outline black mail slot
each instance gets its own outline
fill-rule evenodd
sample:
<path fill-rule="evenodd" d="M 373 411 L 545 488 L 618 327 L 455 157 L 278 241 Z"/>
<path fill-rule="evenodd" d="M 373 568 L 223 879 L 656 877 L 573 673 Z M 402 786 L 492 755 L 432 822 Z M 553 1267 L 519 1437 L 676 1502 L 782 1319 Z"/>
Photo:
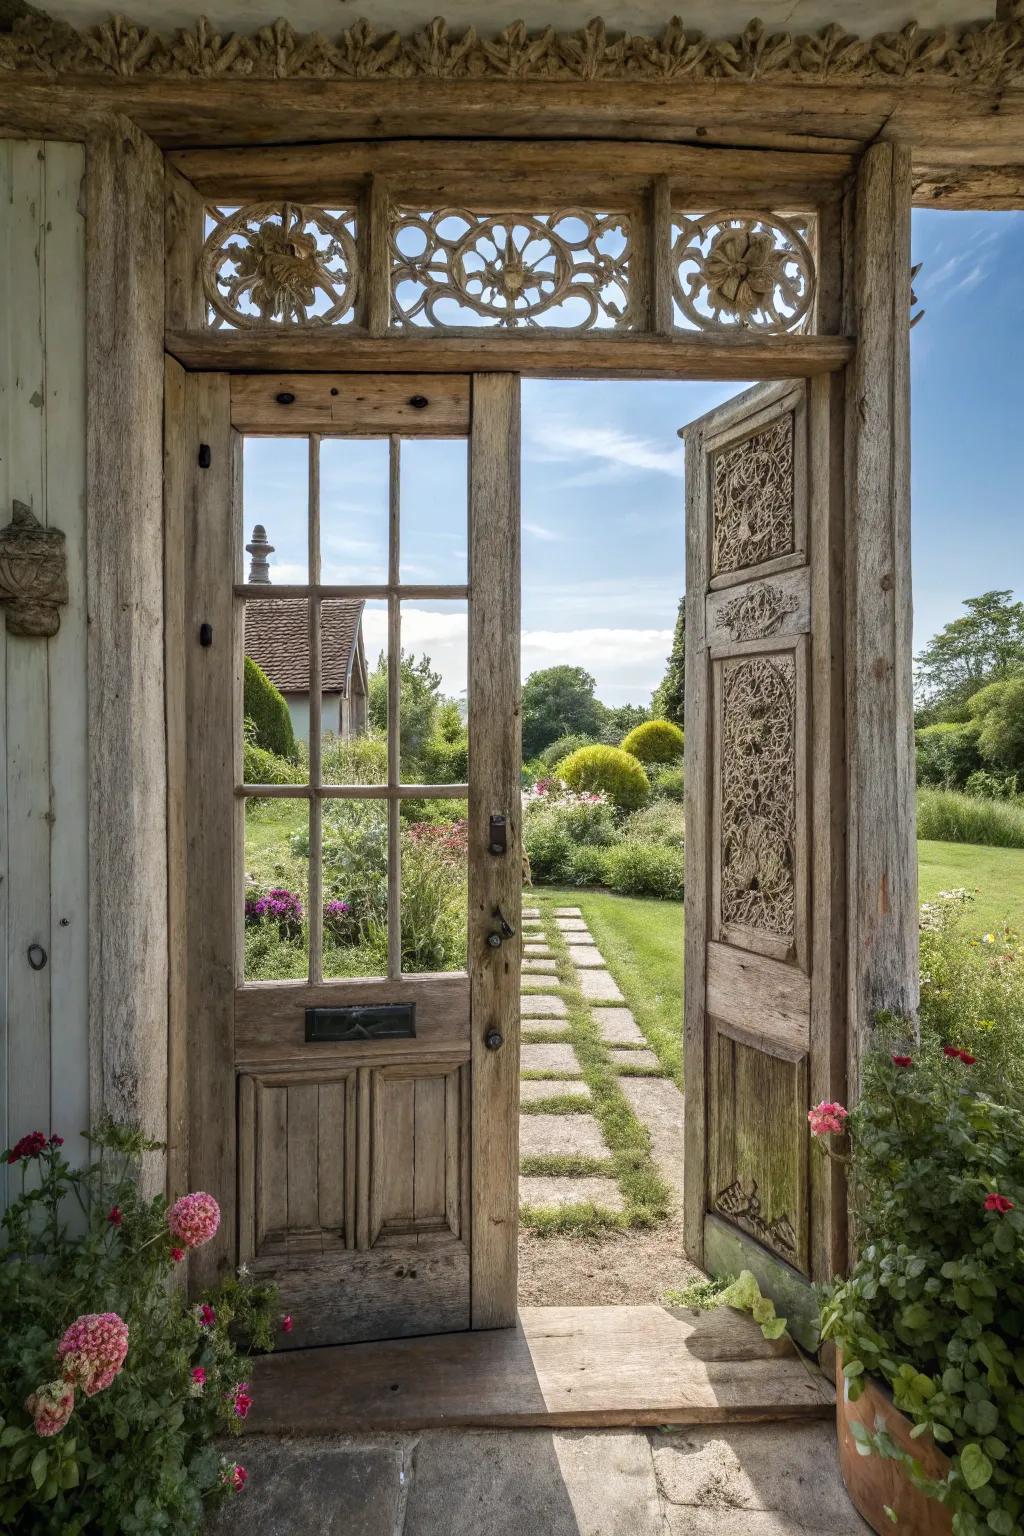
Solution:
<path fill-rule="evenodd" d="M 305 1016 L 305 1038 L 307 1042 L 346 1041 L 380 1041 L 396 1039 L 415 1038 L 415 1003 L 364 1005 L 337 1007 L 307 1008 Z"/>

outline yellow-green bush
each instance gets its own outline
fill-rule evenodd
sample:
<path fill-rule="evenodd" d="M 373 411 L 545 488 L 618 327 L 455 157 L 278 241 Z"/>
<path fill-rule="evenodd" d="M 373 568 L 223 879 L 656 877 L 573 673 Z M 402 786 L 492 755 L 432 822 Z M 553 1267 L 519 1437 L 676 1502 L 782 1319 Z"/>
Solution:
<path fill-rule="evenodd" d="M 684 732 L 678 725 L 666 720 L 649 720 L 634 728 L 622 741 L 621 749 L 646 764 L 674 762 L 682 758 L 684 751 Z"/>
<path fill-rule="evenodd" d="M 559 769 L 559 775 L 569 788 L 578 792 L 602 792 L 607 794 L 618 809 L 635 810 L 646 801 L 649 793 L 649 785 L 644 769 L 636 757 L 620 748 L 604 745 L 593 745 L 578 749 L 563 761 Z"/>

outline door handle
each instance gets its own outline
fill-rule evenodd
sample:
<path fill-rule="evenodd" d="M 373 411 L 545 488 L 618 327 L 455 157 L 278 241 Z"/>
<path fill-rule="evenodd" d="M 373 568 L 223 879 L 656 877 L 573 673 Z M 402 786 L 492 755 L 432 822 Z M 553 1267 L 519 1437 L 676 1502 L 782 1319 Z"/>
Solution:
<path fill-rule="evenodd" d="M 495 1051 L 499 1049 L 503 1043 L 503 1036 L 498 1029 L 492 1027 L 486 1034 L 484 1038 L 484 1042 L 488 1050 Z"/>

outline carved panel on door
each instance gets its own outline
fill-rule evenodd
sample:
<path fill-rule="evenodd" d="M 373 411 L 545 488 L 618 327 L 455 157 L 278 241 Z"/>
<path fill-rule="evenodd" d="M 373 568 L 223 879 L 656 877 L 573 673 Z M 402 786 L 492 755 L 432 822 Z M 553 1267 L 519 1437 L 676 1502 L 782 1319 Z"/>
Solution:
<path fill-rule="evenodd" d="M 434 1248 L 464 1240 L 468 1168 L 467 1107 L 468 1068 L 446 1064 L 418 1064 L 368 1068 L 363 1074 L 363 1101 L 368 1107 L 368 1123 L 359 1143 L 367 1147 L 368 1223 L 366 1247 Z"/>

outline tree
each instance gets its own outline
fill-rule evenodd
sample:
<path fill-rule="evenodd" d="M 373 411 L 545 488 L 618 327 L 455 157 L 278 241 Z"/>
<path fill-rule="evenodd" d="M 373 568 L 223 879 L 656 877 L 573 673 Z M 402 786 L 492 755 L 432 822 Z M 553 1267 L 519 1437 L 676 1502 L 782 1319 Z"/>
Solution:
<path fill-rule="evenodd" d="M 668 658 L 665 676 L 655 692 L 652 701 L 652 713 L 656 717 L 668 720 L 682 728 L 684 724 L 685 680 L 685 593 L 680 599 L 671 650 Z"/>
<path fill-rule="evenodd" d="M 922 707 L 918 715 L 921 724 L 943 719 L 967 718 L 967 700 L 987 683 L 1024 671 L 1024 603 L 1014 601 L 1010 590 L 992 590 L 963 602 L 967 613 L 946 625 L 915 658 L 917 695 Z"/>
<path fill-rule="evenodd" d="M 606 707 L 606 720 L 604 732 L 611 744 L 618 745 L 626 734 L 651 719 L 651 710 L 643 705 L 626 704 L 616 707 Z"/>
<path fill-rule="evenodd" d="M 421 759 L 424 749 L 434 730 L 438 709 L 442 701 L 440 693 L 441 674 L 433 670 L 430 658 L 424 654 L 417 660 L 414 655 L 403 650 L 400 659 L 400 727 L 402 764 L 405 775 Z M 370 726 L 384 734 L 388 727 L 388 677 L 387 656 L 381 652 L 374 670 L 368 678 L 367 713 Z"/>
<path fill-rule="evenodd" d="M 982 757 L 995 768 L 1011 773 L 1024 771 L 1024 673 L 990 683 L 971 698 L 968 705 L 970 716 L 977 728 L 977 747 Z"/>
<path fill-rule="evenodd" d="M 294 760 L 296 755 L 296 743 L 288 705 L 284 697 L 264 672 L 249 656 L 244 657 L 243 683 L 243 712 L 245 717 L 253 722 L 253 745 L 279 757 Z"/>
<path fill-rule="evenodd" d="M 605 709 L 594 696 L 595 678 L 581 667 L 562 665 L 532 673 L 524 685 L 522 696 L 522 726 L 523 756 L 530 760 L 561 736 L 575 734 L 597 737 L 604 722 Z"/>

